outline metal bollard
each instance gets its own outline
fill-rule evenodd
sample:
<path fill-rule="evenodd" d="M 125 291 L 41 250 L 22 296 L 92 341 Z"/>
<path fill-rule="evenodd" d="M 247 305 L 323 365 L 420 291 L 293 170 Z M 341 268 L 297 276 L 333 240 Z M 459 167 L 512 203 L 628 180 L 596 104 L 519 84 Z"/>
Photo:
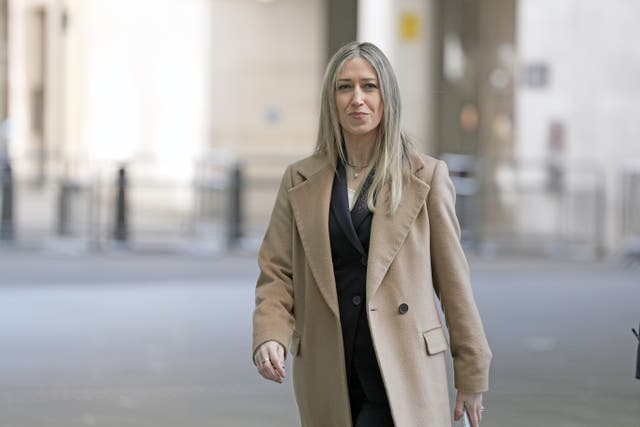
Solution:
<path fill-rule="evenodd" d="M 117 191 L 115 205 L 115 219 L 113 235 L 114 240 L 120 242 L 125 243 L 128 239 L 128 225 L 127 216 L 126 195 L 127 187 L 126 170 L 124 166 L 121 166 L 118 171 L 117 184 Z"/>
<path fill-rule="evenodd" d="M 227 220 L 227 246 L 228 250 L 234 250 L 238 244 L 239 239 L 243 236 L 242 223 L 243 212 L 242 211 L 242 197 L 243 185 L 242 172 L 240 162 L 235 162 L 229 171 L 228 201 Z"/>
<path fill-rule="evenodd" d="M 58 236 L 68 236 L 71 234 L 70 217 L 71 217 L 70 206 L 72 194 L 76 188 L 68 179 L 62 179 L 60 182 L 60 186 L 58 200 L 57 232 Z"/>
<path fill-rule="evenodd" d="M 0 156 L 0 183 L 2 192 L 0 218 L 0 240 L 11 241 L 14 239 L 13 208 L 13 182 L 11 166 L 8 159 Z"/>
<path fill-rule="evenodd" d="M 635 377 L 636 379 L 640 379 L 640 325 L 637 332 L 633 327 L 632 331 L 638 341 L 637 353 L 636 358 L 636 373 Z"/>

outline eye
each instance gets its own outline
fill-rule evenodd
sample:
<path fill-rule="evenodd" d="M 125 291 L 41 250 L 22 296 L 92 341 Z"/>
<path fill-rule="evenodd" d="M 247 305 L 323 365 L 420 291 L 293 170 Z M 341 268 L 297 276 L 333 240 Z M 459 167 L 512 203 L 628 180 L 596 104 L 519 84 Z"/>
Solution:
<path fill-rule="evenodd" d="M 350 84 L 342 83 L 343 84 L 339 84 L 337 87 L 338 90 L 341 91 L 347 90 L 351 88 L 351 86 Z"/>
<path fill-rule="evenodd" d="M 376 89 L 377 89 L 377 85 L 374 83 L 370 82 L 365 84 L 365 89 L 371 89 L 369 90 Z"/>

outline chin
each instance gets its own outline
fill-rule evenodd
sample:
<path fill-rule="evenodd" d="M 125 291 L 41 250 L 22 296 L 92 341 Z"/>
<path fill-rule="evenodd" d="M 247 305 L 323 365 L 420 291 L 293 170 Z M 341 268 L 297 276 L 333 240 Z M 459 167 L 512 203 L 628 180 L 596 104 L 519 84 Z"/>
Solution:
<path fill-rule="evenodd" d="M 356 136 L 363 136 L 371 133 L 375 131 L 375 129 L 373 128 L 365 128 L 367 129 L 361 128 L 354 128 L 356 129 L 351 129 L 347 130 L 348 133 L 353 135 Z"/>

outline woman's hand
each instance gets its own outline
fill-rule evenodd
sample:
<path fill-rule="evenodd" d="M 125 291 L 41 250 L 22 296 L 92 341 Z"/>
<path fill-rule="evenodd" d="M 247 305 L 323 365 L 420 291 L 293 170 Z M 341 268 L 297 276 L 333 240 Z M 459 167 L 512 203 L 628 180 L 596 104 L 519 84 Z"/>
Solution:
<path fill-rule="evenodd" d="M 284 362 L 285 361 L 284 348 L 279 342 L 271 340 L 263 343 L 257 349 L 254 356 L 254 363 L 256 366 L 260 375 L 267 379 L 275 382 L 282 383 L 285 377 Z"/>
<path fill-rule="evenodd" d="M 479 427 L 482 419 L 482 411 L 485 409 L 482 405 L 482 393 L 475 393 L 457 392 L 456 404 L 454 412 L 454 420 L 458 422 L 462 416 L 464 406 L 466 408 L 472 427 Z"/>

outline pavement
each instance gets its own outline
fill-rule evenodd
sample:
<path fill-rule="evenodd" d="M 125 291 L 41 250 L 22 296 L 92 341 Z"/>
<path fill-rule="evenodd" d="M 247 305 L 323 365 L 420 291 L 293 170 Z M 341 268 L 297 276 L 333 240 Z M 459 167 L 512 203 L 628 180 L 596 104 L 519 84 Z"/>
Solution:
<path fill-rule="evenodd" d="M 68 256 L 44 252 L 3 250 L 0 259 L 0 427 L 48 427 L 111 426 L 116 427 L 299 426 L 290 378 L 281 386 L 258 378 L 250 359 L 253 288 L 257 272 L 254 253 L 211 256 L 130 253 L 126 251 Z M 640 427 L 640 380 L 634 379 L 637 342 L 630 330 L 640 322 L 640 268 L 611 261 L 591 264 L 519 259 L 470 259 L 475 296 L 494 355 L 483 426 Z"/>

